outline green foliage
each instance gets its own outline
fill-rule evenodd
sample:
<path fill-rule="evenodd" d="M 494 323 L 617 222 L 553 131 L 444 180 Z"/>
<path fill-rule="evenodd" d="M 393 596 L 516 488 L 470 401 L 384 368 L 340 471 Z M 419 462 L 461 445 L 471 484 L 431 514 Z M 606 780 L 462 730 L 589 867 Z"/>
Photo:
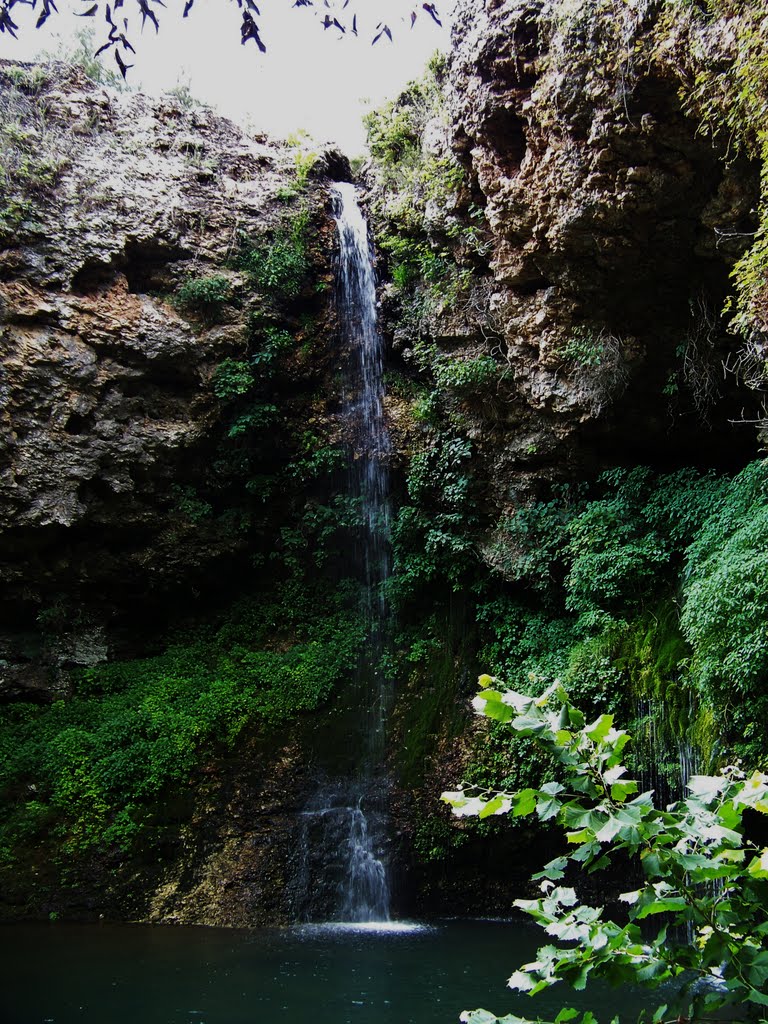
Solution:
<path fill-rule="evenodd" d="M 768 325 L 768 292 L 766 288 L 768 265 L 768 131 L 765 114 L 768 91 L 768 58 L 765 45 L 764 8 L 760 3 L 743 3 L 738 0 L 707 0 L 702 4 L 685 4 L 685 15 L 690 22 L 689 70 L 683 81 L 682 91 L 688 110 L 701 121 L 701 131 L 714 137 L 721 136 L 727 144 L 728 158 L 739 152 L 758 161 L 761 169 L 761 190 L 757 228 L 752 243 L 731 271 L 736 295 L 725 306 L 734 316 L 734 326 L 747 340 L 755 329 L 764 331 Z M 720 28 L 720 33 L 712 32 L 710 37 L 722 44 L 723 36 L 729 40 L 726 71 L 721 54 L 712 54 L 701 41 L 700 30 L 704 26 L 712 27 L 712 21 Z M 681 13 L 681 3 L 667 0 L 668 18 L 678 20 Z"/>
<path fill-rule="evenodd" d="M 188 111 L 203 106 L 203 103 L 192 93 L 190 81 L 177 80 L 177 84 L 167 90 L 167 95 L 176 100 L 183 110 Z"/>
<path fill-rule="evenodd" d="M 764 683 L 768 674 L 768 637 L 765 624 L 768 619 L 768 464 L 763 460 L 750 465 L 732 481 L 719 506 L 707 520 L 688 551 L 681 627 L 693 651 L 690 676 L 708 702 L 727 718 L 742 754 L 765 761 L 763 723 L 768 715 L 768 694 Z"/>
<path fill-rule="evenodd" d="M 367 115 L 365 119 L 377 183 L 373 211 L 378 246 L 388 255 L 389 273 L 402 307 L 402 319 L 416 327 L 419 321 L 444 307 L 454 307 L 467 293 L 471 284 L 471 270 L 457 260 L 456 250 L 464 244 L 475 254 L 482 248 L 478 224 L 467 225 L 457 212 L 465 185 L 465 172 L 453 155 L 446 140 L 438 146 L 423 144 L 427 124 L 433 129 L 447 122 L 443 84 L 445 69 L 440 61 L 432 61 L 423 79 L 411 83 L 396 100 Z"/>
<path fill-rule="evenodd" d="M 516 509 L 513 515 L 504 515 L 499 524 L 492 550 L 493 561 L 507 579 L 525 584 L 540 595 L 548 604 L 563 582 L 569 524 L 576 514 L 582 500 L 578 489 L 566 486 L 556 489 L 551 500 L 536 502 Z"/>
<path fill-rule="evenodd" d="M 386 104 L 380 109 L 369 112 L 364 118 L 370 152 L 375 161 L 394 170 L 408 163 L 408 158 L 416 156 L 423 132 L 427 124 L 443 106 L 442 84 L 445 73 L 445 62 L 441 55 L 436 54 L 429 63 L 423 77 L 410 83 L 397 99 Z"/>
<path fill-rule="evenodd" d="M 443 818 L 436 815 L 431 815 L 425 818 L 420 818 L 415 825 L 412 843 L 414 852 L 420 863 L 427 864 L 434 864 L 444 861 L 448 856 L 451 850 L 461 845 L 467 840 L 468 834 L 452 828 Z"/>
<path fill-rule="evenodd" d="M 481 392 L 487 389 L 498 380 L 499 368 L 495 360 L 490 356 L 483 355 L 472 359 L 454 359 L 444 356 L 435 364 L 434 371 L 436 384 L 439 389 L 465 395 Z"/>
<path fill-rule="evenodd" d="M 50 73 L 43 67 L 36 65 L 30 67 L 10 65 L 3 70 L 4 75 L 11 87 L 27 95 L 37 95 L 50 81 Z"/>
<path fill-rule="evenodd" d="M 443 304 L 453 305 L 468 282 L 467 274 L 462 274 L 448 250 L 444 248 L 435 248 L 430 242 L 392 233 L 384 233 L 379 236 L 378 243 L 381 250 L 388 254 L 390 263 L 390 277 L 397 292 L 408 293 L 418 284 L 423 284 L 430 308 Z"/>
<path fill-rule="evenodd" d="M 128 88 L 121 75 L 103 64 L 99 58 L 94 55 L 100 44 L 94 29 L 89 26 L 74 32 L 74 39 L 66 41 L 60 38 L 56 50 L 42 52 L 42 60 L 61 62 L 71 67 L 79 68 L 91 82 L 122 91 Z"/>
<path fill-rule="evenodd" d="M 197 315 L 206 323 L 217 323 L 221 318 L 224 308 L 232 300 L 232 285 L 229 279 L 222 275 L 213 275 L 207 277 L 192 279 L 180 286 L 174 297 L 174 302 L 180 309 Z"/>
<path fill-rule="evenodd" d="M 573 617 L 553 615 L 552 611 L 532 608 L 528 602 L 511 597 L 497 595 L 478 604 L 476 615 L 484 641 L 480 656 L 484 664 L 490 665 L 494 673 L 503 674 L 518 686 L 527 687 L 530 680 L 540 676 L 550 678 L 563 675 L 567 670 L 572 649 L 584 636 Z"/>
<path fill-rule="evenodd" d="M 564 827 L 569 851 L 549 863 L 534 879 L 540 881 L 541 897 L 514 901 L 556 941 L 539 948 L 536 959 L 513 972 L 508 986 L 532 996 L 563 980 L 578 992 L 598 977 L 616 985 L 641 985 L 662 991 L 653 1021 L 681 1019 L 700 1021 L 729 1007 L 750 1008 L 755 1016 L 768 1004 L 768 956 L 763 943 L 768 930 L 768 849 L 760 849 L 745 838 L 744 813 L 768 813 L 768 776 L 727 767 L 717 776 L 693 776 L 688 783 L 689 796 L 662 810 L 654 806 L 652 792 L 638 794 L 638 783 L 628 777 L 622 758 L 630 735 L 613 727 L 613 715 L 602 714 L 590 723 L 557 683 L 538 698 L 496 688 L 497 679 L 481 675 L 480 692 L 473 703 L 480 714 L 512 728 L 519 736 L 531 738 L 560 764 L 563 779 L 513 792 L 463 789 L 442 795 L 458 815 L 485 819 L 496 815 L 529 816 Z M 628 857 L 642 871 L 642 886 L 619 897 L 627 906 L 628 921 L 607 920 L 603 908 L 580 904 L 576 889 L 566 883 L 566 873 L 596 872 L 615 864 L 625 865 Z M 528 1018 L 503 1017 L 481 1010 L 461 1014 L 466 1024 L 519 1024 Z M 578 1017 L 575 1010 L 565 1009 L 555 1019 L 561 1023 Z M 594 1024 L 594 1015 L 586 1013 L 581 1024 Z"/>
<path fill-rule="evenodd" d="M 506 577 L 535 591 L 547 606 L 566 608 L 583 616 L 585 624 L 604 625 L 609 619 L 639 611 L 681 568 L 686 547 L 709 514 L 718 508 L 726 482 L 688 469 L 659 477 L 646 467 L 610 470 L 597 481 L 603 496 L 587 501 L 583 489 L 566 487 L 555 491 L 551 499 L 522 507 L 501 519 L 492 550 L 494 562 Z"/>
<path fill-rule="evenodd" d="M 723 486 L 721 481 L 688 470 L 656 479 L 648 468 L 638 467 L 631 470 L 613 470 L 600 479 L 611 489 L 605 498 L 591 502 L 568 523 L 570 570 L 566 579 L 567 607 L 597 621 L 601 615 L 639 608 L 658 588 L 659 580 L 669 576 L 669 572 L 709 511 L 716 506 Z"/>
<path fill-rule="evenodd" d="M 249 362 L 230 358 L 223 361 L 215 370 L 212 381 L 212 386 L 215 396 L 225 401 L 237 398 L 248 393 L 254 385 L 255 379 L 253 369 Z"/>
<path fill-rule="evenodd" d="M 659 476 L 642 467 L 605 473 L 591 501 L 579 488 L 556 492 L 551 499 L 526 506 L 502 519 L 488 554 L 507 582 L 508 592 L 487 586 L 476 610 L 483 662 L 517 688 L 528 690 L 540 680 L 563 679 L 583 703 L 619 710 L 627 717 L 638 716 L 638 769 L 659 771 L 673 792 L 679 777 L 678 743 L 682 737 L 694 743 L 705 764 L 729 751 L 759 764 L 766 763 L 761 724 L 768 715 L 764 683 L 768 670 L 764 624 L 768 616 L 768 567 L 762 554 L 768 548 L 765 462 L 758 460 L 731 481 L 687 470 Z"/>
<path fill-rule="evenodd" d="M 323 589 L 322 600 L 308 588 L 301 595 L 290 584 L 270 599 L 240 605 L 222 626 L 178 639 L 158 656 L 86 669 L 78 677 L 74 698 L 45 707 L 18 704 L 0 709 L 0 787 L 7 813 L 0 831 L 0 847 L 11 851 L 47 831 L 65 853 L 128 847 L 139 839 L 155 801 L 185 785 L 205 758 L 232 747 L 243 729 L 257 725 L 277 726 L 300 712 L 314 709 L 327 701 L 335 685 L 354 667 L 363 637 L 363 623 L 344 609 L 342 596 Z"/>
<path fill-rule="evenodd" d="M 406 697 L 399 703 L 394 725 L 395 737 L 395 762 L 400 783 L 407 786 L 421 785 L 430 764 L 430 757 L 443 736 L 459 734 L 465 715 L 456 700 L 457 677 L 454 644 L 444 621 L 433 614 L 415 636 L 404 633 L 396 637 L 396 643 L 405 644 L 406 656 L 396 668 L 396 676 L 408 679 Z"/>
<path fill-rule="evenodd" d="M 12 67 L 0 70 L 0 240 L 35 228 L 34 211 L 41 204 L 50 200 L 53 188 L 67 165 L 76 146 L 74 135 L 67 127 L 51 122 L 43 92 L 49 77 L 43 72 Z"/>
<path fill-rule="evenodd" d="M 596 367 L 601 365 L 605 357 L 605 340 L 602 334 L 586 326 L 577 326 L 572 331 L 570 337 L 559 351 L 560 357 L 565 361 L 571 362 L 580 367 Z"/>
<path fill-rule="evenodd" d="M 389 598 L 399 605 L 424 587 L 443 580 L 456 590 L 460 588 L 472 563 L 472 529 L 475 519 L 475 511 L 471 502 L 472 476 L 469 466 L 472 451 L 471 444 L 466 438 L 436 433 L 425 447 L 412 455 L 407 480 L 409 503 L 400 508 L 392 528 L 394 562 L 392 576 L 388 582 Z"/>
<path fill-rule="evenodd" d="M 200 522 L 211 517 L 213 510 L 211 504 L 200 499 L 193 488 L 173 485 L 170 490 L 174 500 L 175 509 L 180 513 L 194 522 Z"/>
<path fill-rule="evenodd" d="M 299 439 L 297 453 L 291 462 L 288 471 L 289 475 L 296 480 L 308 482 L 339 470 L 345 462 L 346 456 L 342 448 L 335 444 L 329 444 L 327 440 L 315 431 L 304 431 Z"/>
<path fill-rule="evenodd" d="M 405 106 L 398 107 L 392 102 L 381 110 L 371 112 L 365 115 L 364 121 L 367 131 L 369 148 L 373 157 L 385 164 L 393 165 L 402 161 L 408 153 L 416 148 L 419 140 L 413 111 Z"/>
<path fill-rule="evenodd" d="M 296 179 L 296 185 L 298 189 L 304 189 L 307 185 L 309 177 L 317 162 L 318 158 L 317 153 L 309 151 L 299 151 L 294 154 L 294 163 Z"/>
<path fill-rule="evenodd" d="M 297 298 L 304 286 L 309 269 L 307 232 L 309 225 L 309 212 L 303 208 L 275 231 L 270 239 L 264 237 L 256 241 L 242 238 L 236 265 L 247 272 L 256 286 L 269 297 L 283 303 Z"/>

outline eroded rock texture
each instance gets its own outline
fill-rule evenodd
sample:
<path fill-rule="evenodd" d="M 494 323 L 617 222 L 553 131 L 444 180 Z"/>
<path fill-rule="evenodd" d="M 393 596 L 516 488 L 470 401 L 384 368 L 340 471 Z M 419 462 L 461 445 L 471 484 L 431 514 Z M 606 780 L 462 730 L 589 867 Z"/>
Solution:
<path fill-rule="evenodd" d="M 220 583 L 248 541 L 208 512 L 225 404 L 211 384 L 217 367 L 226 359 L 246 357 L 250 317 L 258 298 L 234 259 L 242 239 L 265 238 L 292 214 L 293 154 L 260 137 L 250 137 L 209 110 L 97 88 L 75 70 L 58 67 L 43 70 L 5 63 L 0 69 L 7 176 L 0 219 L 0 383 L 2 398 L 0 450 L 0 569 L 6 626 L 55 625 L 56 641 L 41 659 L 52 667 L 100 661 L 108 651 L 104 628 L 127 611 L 159 626 L 171 610 L 212 585 L 216 565 Z M 329 246 L 317 240 L 333 228 L 325 211 L 327 190 L 313 183 L 302 201 L 308 206 L 314 279 L 303 311 L 322 317 L 329 304 L 316 285 L 330 274 Z M 4 640 L 9 692 L 49 684 L 40 674 L 40 639 L 18 640 Z M 178 304 L 178 292 L 186 283 L 217 275 L 230 299 L 211 312 Z M 297 392 L 316 384 L 333 359 L 328 340 L 312 361 L 296 356 Z M 306 342 L 289 311 L 266 317 Z M 329 153 L 317 168 L 338 164 L 344 172 L 344 159 Z"/>
<path fill-rule="evenodd" d="M 726 427 L 755 405 L 722 364 L 739 344 L 721 317 L 731 266 L 751 242 L 758 185 L 755 167 L 726 153 L 727 140 L 703 135 L 695 112 L 686 112 L 680 94 L 693 42 L 714 61 L 720 45 L 717 34 L 664 14 L 662 4 L 529 3 L 524 0 L 459 2 L 446 86 L 450 121 L 447 129 L 432 123 L 422 135 L 422 148 L 431 158 L 452 151 L 468 174 L 454 213 L 472 229 L 484 210 L 485 272 L 475 253 L 471 264 L 460 231 L 446 239 L 445 222 L 427 202 L 423 228 L 434 249 L 450 245 L 461 264 L 472 267 L 473 286 L 413 327 L 395 326 L 396 345 L 408 355 L 416 337 L 429 337 L 451 359 L 465 360 L 489 353 L 499 362 L 499 382 L 465 403 L 479 451 L 490 461 L 480 472 L 500 509 L 510 505 L 510 484 L 524 496 L 520 481 L 594 474 L 602 465 L 647 460 L 673 465 L 688 462 L 727 465 L 736 452 L 754 451 L 753 434 Z"/>

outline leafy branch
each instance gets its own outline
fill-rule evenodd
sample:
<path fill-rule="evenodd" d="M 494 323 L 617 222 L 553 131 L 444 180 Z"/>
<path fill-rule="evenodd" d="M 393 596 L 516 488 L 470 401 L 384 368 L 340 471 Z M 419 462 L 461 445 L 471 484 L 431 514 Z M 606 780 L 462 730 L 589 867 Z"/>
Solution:
<path fill-rule="evenodd" d="M 592 976 L 616 985 L 665 986 L 665 1002 L 657 1007 L 652 1024 L 668 1019 L 702 1021 L 729 1006 L 747 1007 L 756 1017 L 759 1007 L 768 1006 L 768 951 L 764 948 L 768 927 L 768 849 L 759 849 L 745 837 L 744 813 L 768 813 L 768 776 L 755 772 L 749 776 L 735 766 L 723 768 L 718 776 L 693 776 L 688 783 L 689 796 L 661 810 L 654 805 L 652 792 L 640 793 L 621 761 L 630 734 L 614 727 L 612 715 L 603 714 L 590 724 L 557 681 L 539 698 L 496 688 L 497 680 L 481 675 L 479 692 L 472 703 L 479 714 L 509 725 L 521 736 L 532 738 L 560 763 L 564 779 L 514 793 L 462 789 L 442 794 L 457 815 L 485 817 L 498 814 L 535 815 L 542 821 L 556 821 L 565 828 L 570 852 L 551 861 L 533 879 L 539 881 L 542 897 L 514 902 L 555 939 L 567 945 L 545 945 L 508 980 L 511 988 L 534 995 L 563 980 L 580 992 Z M 575 888 L 561 883 L 574 868 L 592 873 L 618 859 L 639 862 L 643 885 L 618 897 L 627 907 L 627 921 L 605 920 L 604 908 L 580 904 Z M 465 1024 L 523 1024 L 527 1019 L 510 1015 L 499 1018 L 483 1009 L 462 1014 Z M 554 1024 L 577 1020 L 578 1012 L 569 1008 L 560 1012 Z M 587 1011 L 576 1024 L 594 1024 L 596 1018 Z M 649 919 L 662 922 L 653 936 L 648 935 Z"/>

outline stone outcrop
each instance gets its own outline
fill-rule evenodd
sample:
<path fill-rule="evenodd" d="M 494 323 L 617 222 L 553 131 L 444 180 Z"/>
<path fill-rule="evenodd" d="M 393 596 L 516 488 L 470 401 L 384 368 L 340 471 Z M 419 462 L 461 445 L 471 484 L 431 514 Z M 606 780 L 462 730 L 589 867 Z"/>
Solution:
<path fill-rule="evenodd" d="M 247 484 L 261 469 L 276 478 L 311 430 L 317 443 L 333 444 L 340 364 L 330 292 L 335 232 L 329 201 L 329 182 L 351 176 L 347 158 L 333 150 L 318 152 L 306 183 L 297 179 L 295 151 L 246 133 L 208 109 L 101 88 L 72 67 L 0 64 L 0 387 L 2 418 L 0 429 L 0 702 L 47 701 L 70 693 L 73 669 L 162 650 L 169 628 L 212 618 L 261 577 L 249 567 L 260 539 L 269 555 L 276 533 L 305 502 L 284 487 L 267 501 L 251 497 Z M 5 874 L 4 916 L 105 917 L 236 926 L 285 923 L 293 917 L 299 813 L 313 784 L 300 722 L 284 729 L 247 729 L 233 752 L 212 748 L 190 778 L 153 807 L 141 842 L 126 856 L 117 845 L 73 857 L 71 886 L 62 888 L 57 850 L 40 847 Z M 300 275 L 289 282 L 261 280 L 246 259 L 297 238 L 300 231 Z M 267 430 L 232 420 L 262 403 L 273 418 Z M 185 288 L 208 281 L 212 292 L 185 292 Z M 237 462 L 239 441 L 252 461 Z"/>
<path fill-rule="evenodd" d="M 304 198 L 296 200 L 294 154 L 260 136 L 250 137 L 205 107 L 189 107 L 170 97 L 160 101 L 96 86 L 79 71 L 61 66 L 41 67 L 0 64 L 5 188 L 0 203 L 0 565 L 5 625 L 12 635 L 0 641 L 8 694 L 44 692 L 61 665 L 93 663 L 107 655 L 104 625 L 126 613 L 167 622 L 166 607 L 186 603 L 210 583 L 212 565 L 223 567 L 243 549 L 244 538 L 196 514 L 189 501 L 206 489 L 222 432 L 222 403 L 211 384 L 217 367 L 227 358 L 244 358 L 253 303 L 246 276 L 233 262 L 241 239 L 266 237 L 299 202 L 307 204 L 311 221 L 313 270 L 311 310 L 321 317 L 329 304 L 316 290 L 317 279 L 330 274 L 329 247 L 316 241 L 331 230 L 322 173 L 348 174 L 348 164 L 337 152 L 322 153 Z M 177 302 L 183 284 L 213 276 L 223 281 L 232 299 L 210 318 Z M 311 367 L 296 365 L 297 378 L 321 377 L 333 356 L 327 342 Z M 38 624 L 45 628 L 30 653 L 28 632 Z M 99 641 L 85 644 L 82 636 L 96 632 Z"/>
<path fill-rule="evenodd" d="M 446 357 L 460 361 L 491 354 L 500 367 L 497 381 L 461 407 L 478 452 L 488 460 L 479 474 L 489 486 L 494 507 L 501 510 L 538 489 L 537 481 L 593 474 L 605 465 L 651 459 L 664 449 L 666 464 L 702 463 L 701 436 L 707 435 L 706 460 L 712 465 L 736 464 L 756 448 L 751 430 L 730 430 L 728 420 L 750 417 L 757 403 L 722 366 L 743 342 L 729 333 L 720 313 L 729 288 L 728 273 L 754 237 L 758 171 L 747 159 L 727 157 L 727 140 L 702 134 L 695 110 L 689 113 L 680 97 L 693 33 L 698 47 L 716 60 L 721 39 L 654 3 L 634 5 L 496 0 L 459 2 L 446 81 L 449 118 L 427 124 L 421 136 L 422 152 L 433 161 L 451 152 L 465 170 L 465 180 L 449 211 L 454 221 L 446 232 L 445 212 L 425 203 L 421 228 L 435 251 L 451 247 L 460 266 L 471 269 L 473 286 L 408 327 L 394 304 L 392 329 L 397 348 L 414 367 L 411 348 L 417 338 L 432 340 Z M 470 253 L 460 230 L 477 232 L 482 223 L 483 248 Z M 398 231 L 397 213 L 387 230 Z"/>

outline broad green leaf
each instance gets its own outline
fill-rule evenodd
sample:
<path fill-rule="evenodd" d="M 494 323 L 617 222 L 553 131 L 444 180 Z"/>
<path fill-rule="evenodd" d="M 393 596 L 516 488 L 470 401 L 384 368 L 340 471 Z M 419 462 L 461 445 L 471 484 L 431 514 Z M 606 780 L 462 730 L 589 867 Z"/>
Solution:
<path fill-rule="evenodd" d="M 502 700 L 507 704 L 513 708 L 519 713 L 523 713 L 532 712 L 534 715 L 541 714 L 535 710 L 536 705 L 533 698 L 529 696 L 507 688 L 503 693 Z"/>
<path fill-rule="evenodd" d="M 536 982 L 530 975 L 520 970 L 516 970 L 508 980 L 507 985 L 511 988 L 523 992 L 530 992 L 535 986 Z"/>
<path fill-rule="evenodd" d="M 502 794 L 497 794 L 493 799 L 487 802 L 478 814 L 479 818 L 483 819 L 493 815 L 504 814 L 508 813 L 512 806 L 510 798 Z"/>
<path fill-rule="evenodd" d="M 564 786 L 558 782 L 554 781 L 545 784 L 540 788 L 540 792 L 549 795 L 555 796 L 566 791 Z"/>
<path fill-rule="evenodd" d="M 764 879 L 768 878 L 768 848 L 763 850 L 759 856 L 754 858 L 747 867 L 748 872 L 753 878 Z"/>
<path fill-rule="evenodd" d="M 583 776 L 576 776 L 571 779 L 571 786 L 576 791 L 596 799 L 601 795 L 591 778 L 585 775 Z"/>
<path fill-rule="evenodd" d="M 764 950 L 753 956 L 749 962 L 747 974 L 750 984 L 755 987 L 764 990 L 766 981 L 768 981 L 768 950 Z M 749 951 L 744 950 L 745 954 Z"/>
<path fill-rule="evenodd" d="M 570 887 L 558 887 L 552 891 L 552 898 L 556 900 L 560 905 L 568 907 L 575 906 L 578 902 L 577 896 L 574 888 Z"/>
<path fill-rule="evenodd" d="M 653 915 L 661 913 L 678 911 L 684 909 L 686 905 L 685 900 L 681 897 L 672 897 L 668 898 L 656 899 L 642 907 L 635 915 L 636 919 L 640 920 Z"/>
<path fill-rule="evenodd" d="M 613 725 L 614 715 L 603 714 L 593 723 L 584 730 L 587 736 L 594 742 L 598 742 L 602 740 L 607 736 Z"/>
<path fill-rule="evenodd" d="M 546 799 L 539 799 L 536 805 L 536 813 L 541 821 L 546 821 L 556 816 L 562 806 L 562 802 L 555 797 L 550 797 Z"/>
<path fill-rule="evenodd" d="M 567 866 L 568 862 L 568 858 L 564 856 L 556 858 L 547 863 L 541 871 L 531 876 L 533 880 L 545 879 L 558 880 L 564 878 L 564 870 Z"/>
<path fill-rule="evenodd" d="M 623 803 L 629 795 L 637 792 L 638 788 L 637 783 L 633 780 L 627 780 L 612 784 L 610 790 L 611 799 L 618 803 Z"/>
<path fill-rule="evenodd" d="M 581 844 L 589 841 L 594 838 L 594 833 L 589 829 L 585 828 L 577 831 L 566 833 L 567 842 L 573 844 Z"/>
<path fill-rule="evenodd" d="M 452 807 L 454 815 L 462 817 L 478 816 L 486 805 L 487 801 L 480 797 L 467 795 L 462 791 L 446 792 L 442 794 L 441 799 Z"/>
<path fill-rule="evenodd" d="M 622 829 L 622 823 L 617 816 L 611 816 L 595 835 L 595 839 L 601 843 L 607 843 L 612 841 L 619 833 Z"/>
<path fill-rule="evenodd" d="M 751 777 L 745 781 L 741 790 L 734 798 L 734 803 L 743 806 L 748 806 L 763 813 L 768 813 L 768 775 L 755 771 Z"/>
<path fill-rule="evenodd" d="M 600 856 L 601 852 L 601 848 L 600 844 L 594 841 L 585 842 L 569 856 L 571 860 L 581 863 L 589 863 L 591 859 Z"/>
<path fill-rule="evenodd" d="M 498 691 L 490 690 L 484 690 L 475 696 L 472 703 L 475 710 L 489 718 L 504 723 L 511 721 L 515 715 L 514 709 L 502 701 L 502 696 Z"/>
<path fill-rule="evenodd" d="M 636 903 L 641 894 L 642 890 L 635 890 L 620 894 L 618 897 L 619 901 L 631 904 L 629 905 Z"/>
<path fill-rule="evenodd" d="M 556 1017 L 554 1024 L 564 1024 L 578 1016 L 579 1011 L 572 1008 L 562 1008 Z"/>
<path fill-rule="evenodd" d="M 515 717 L 512 723 L 515 730 L 519 732 L 524 736 L 529 735 L 536 735 L 548 728 L 546 721 L 532 715 L 528 714 Z"/>
<path fill-rule="evenodd" d="M 590 964 L 584 964 L 581 969 L 575 977 L 569 979 L 572 988 L 576 991 L 583 991 L 586 987 L 587 981 L 592 968 Z"/>
<path fill-rule="evenodd" d="M 687 787 L 693 794 L 705 803 L 708 803 L 718 798 L 723 791 L 727 784 L 727 779 L 720 777 L 694 775 L 688 780 Z"/>
<path fill-rule="evenodd" d="M 537 802 L 537 791 L 530 789 L 525 789 L 515 794 L 512 813 L 513 817 L 527 816 L 535 811 Z"/>
<path fill-rule="evenodd" d="M 647 877 L 652 878 L 658 877 L 663 874 L 663 870 L 660 856 L 658 851 L 651 850 L 641 852 L 641 863 Z"/>
<path fill-rule="evenodd" d="M 498 1018 L 493 1014 L 488 1011 L 481 1009 L 462 1012 L 459 1019 L 462 1024 L 496 1024 Z"/>

